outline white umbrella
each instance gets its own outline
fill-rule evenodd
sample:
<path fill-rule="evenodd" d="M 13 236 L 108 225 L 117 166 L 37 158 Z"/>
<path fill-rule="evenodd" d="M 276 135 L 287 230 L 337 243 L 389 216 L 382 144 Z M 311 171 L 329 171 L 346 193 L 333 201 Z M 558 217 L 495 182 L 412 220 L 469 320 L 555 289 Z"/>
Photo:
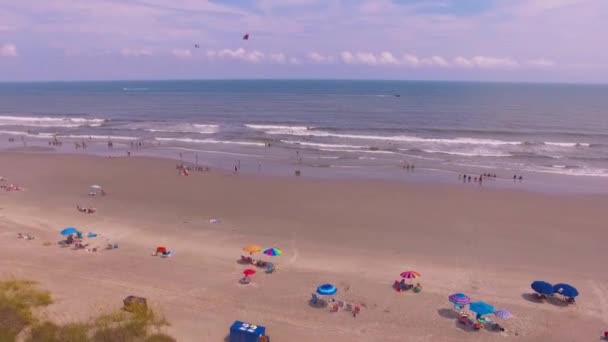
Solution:
<path fill-rule="evenodd" d="M 99 185 L 93 185 L 92 184 L 91 189 L 99 190 L 103 188 Z"/>

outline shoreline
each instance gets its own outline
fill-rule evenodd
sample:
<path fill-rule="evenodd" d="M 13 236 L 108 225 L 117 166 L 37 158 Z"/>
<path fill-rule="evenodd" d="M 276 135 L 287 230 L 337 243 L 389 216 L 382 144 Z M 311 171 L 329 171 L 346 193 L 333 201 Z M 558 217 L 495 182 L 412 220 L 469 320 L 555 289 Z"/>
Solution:
<path fill-rule="evenodd" d="M 182 341 L 223 339 L 231 322 L 238 319 L 266 326 L 273 340 L 365 341 L 370 340 L 401 341 L 405 330 L 412 341 L 502 341 L 513 338 L 524 341 L 549 340 L 565 341 L 594 339 L 608 321 L 605 303 L 608 293 L 603 262 L 608 256 L 604 243 L 608 237 L 603 221 L 608 195 L 546 194 L 514 190 L 376 181 L 335 180 L 207 172 L 178 177 L 174 161 L 147 157 L 104 158 L 81 155 L 1 152 L 0 175 L 26 188 L 23 192 L 0 192 L 0 247 L 4 251 L 0 276 L 38 280 L 60 299 L 47 310 L 59 320 L 69 321 L 88 311 L 114 308 L 127 294 L 143 295 L 163 312 L 172 325 L 167 332 Z M 502 323 L 507 329 L 506 335 L 482 331 L 476 334 L 461 330 L 452 318 L 443 316 L 452 309 L 446 296 L 458 290 L 512 312 L 516 317 Z M 275 259 L 279 270 L 273 275 L 257 274 L 249 288 L 237 284 L 244 266 L 237 264 L 242 246 L 253 243 L 281 248 L 285 254 Z M 42 241 L 59 241 L 58 231 L 67 226 L 74 226 L 101 234 L 121 245 L 117 250 L 92 253 L 62 249 L 55 245 L 43 246 Z M 529 283 L 537 278 L 555 282 L 572 282 L 582 294 L 576 305 L 566 307 L 528 302 Z M 312 308 L 306 303 L 315 287 L 326 281 L 337 285 L 339 298 L 365 305 L 359 317 Z M 396 294 L 390 286 L 406 268 L 421 272 L 424 289 L 420 294 Z M 149 256 L 156 245 L 168 245 L 176 254 L 167 260 Z M 90 184 L 102 184 L 108 193 L 104 198 L 87 196 Z M 77 212 L 74 205 L 95 206 L 99 211 L 90 215 Z M 16 232 L 32 232 L 38 239 L 26 242 L 15 238 Z M 212 218 L 222 219 L 222 224 L 210 224 Z"/>
<path fill-rule="evenodd" d="M 484 188 L 503 190 L 519 190 L 542 193 L 583 195 L 588 194 L 608 194 L 608 177 L 566 175 L 536 172 L 526 172 L 492 168 L 464 167 L 458 170 L 453 168 L 437 169 L 431 165 L 417 164 L 416 170 L 406 171 L 400 164 L 359 167 L 334 165 L 321 166 L 308 162 L 299 164 L 282 155 L 262 154 L 256 155 L 219 150 L 218 151 L 175 146 L 147 146 L 138 150 L 133 150 L 119 146 L 109 150 L 100 147 L 103 143 L 96 141 L 91 151 L 58 149 L 44 145 L 22 146 L 1 150 L 0 153 L 40 153 L 94 156 L 104 158 L 122 158 L 127 156 L 127 151 L 131 150 L 133 157 L 155 158 L 179 162 L 180 160 L 192 167 L 196 165 L 206 166 L 223 173 L 232 173 L 237 161 L 241 168 L 238 173 L 255 176 L 292 177 L 295 170 L 300 170 L 303 176 L 312 179 L 338 181 L 342 179 L 357 181 L 374 181 L 394 183 L 448 186 L 458 186 L 477 187 L 476 183 L 464 183 L 458 178 L 463 173 L 474 177 L 486 173 L 498 174 L 498 179 L 487 179 L 483 184 Z M 513 181 L 511 177 L 514 173 L 520 175 L 524 174 L 524 182 Z"/>

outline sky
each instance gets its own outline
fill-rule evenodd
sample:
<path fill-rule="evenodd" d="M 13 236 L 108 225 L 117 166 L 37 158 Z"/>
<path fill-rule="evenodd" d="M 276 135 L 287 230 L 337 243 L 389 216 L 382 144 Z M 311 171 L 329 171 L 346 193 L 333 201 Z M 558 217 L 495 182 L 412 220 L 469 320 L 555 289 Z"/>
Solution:
<path fill-rule="evenodd" d="M 608 19 L 608 0 L 184 0 L 0 0 L 0 81 L 59 80 L 180 79 L 239 78 L 314 78 L 503 81 L 608 83 Z M 247 32 L 250 40 L 241 39 Z"/>

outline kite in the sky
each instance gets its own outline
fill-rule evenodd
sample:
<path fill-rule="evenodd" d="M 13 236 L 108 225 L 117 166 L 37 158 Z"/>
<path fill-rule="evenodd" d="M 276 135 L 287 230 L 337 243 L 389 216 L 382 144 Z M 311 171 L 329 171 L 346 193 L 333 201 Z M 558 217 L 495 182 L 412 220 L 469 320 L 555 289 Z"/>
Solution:
<path fill-rule="evenodd" d="M 248 33 L 243 36 L 243 40 L 248 40 L 249 38 L 249 34 Z"/>

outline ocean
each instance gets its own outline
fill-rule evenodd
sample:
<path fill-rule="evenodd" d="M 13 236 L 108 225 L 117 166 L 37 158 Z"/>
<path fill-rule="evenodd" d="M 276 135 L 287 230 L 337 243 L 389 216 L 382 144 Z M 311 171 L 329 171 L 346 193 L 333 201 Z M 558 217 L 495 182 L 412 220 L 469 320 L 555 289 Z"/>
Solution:
<path fill-rule="evenodd" d="M 0 148 L 9 149 L 21 144 L 47 146 L 51 139 L 62 141 L 62 146 L 52 148 L 74 153 L 73 143 L 86 141 L 89 145 L 88 153 L 125 155 L 142 141 L 143 146 L 137 153 L 167 157 L 228 169 L 241 163 L 252 172 L 270 168 L 281 174 L 297 168 L 316 176 L 348 174 L 366 177 L 398 177 L 404 164 L 415 164 L 418 170 L 426 169 L 452 177 L 459 173 L 497 172 L 506 178 L 515 173 L 538 179 L 559 175 L 608 179 L 608 85 L 481 83 L 404 81 L 289 80 L 195 80 L 189 81 L 48 82 L 44 83 L 0 83 Z M 106 146 L 109 140 L 114 144 L 111 150 Z"/>

